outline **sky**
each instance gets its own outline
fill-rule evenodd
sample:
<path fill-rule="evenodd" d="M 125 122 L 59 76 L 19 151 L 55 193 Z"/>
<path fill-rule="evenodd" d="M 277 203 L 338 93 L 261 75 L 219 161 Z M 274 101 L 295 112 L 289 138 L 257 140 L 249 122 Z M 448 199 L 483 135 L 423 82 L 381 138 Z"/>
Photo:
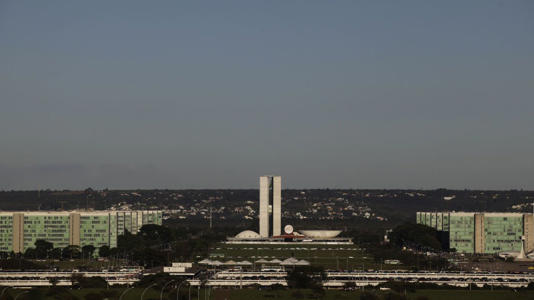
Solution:
<path fill-rule="evenodd" d="M 373 188 L 534 189 L 534 1 L 171 1 L 1 1 L 0 6 L 0 189 L 83 189 L 88 187 L 118 189 L 143 188 L 257 188 L 259 175 L 281 174 L 284 188 Z"/>

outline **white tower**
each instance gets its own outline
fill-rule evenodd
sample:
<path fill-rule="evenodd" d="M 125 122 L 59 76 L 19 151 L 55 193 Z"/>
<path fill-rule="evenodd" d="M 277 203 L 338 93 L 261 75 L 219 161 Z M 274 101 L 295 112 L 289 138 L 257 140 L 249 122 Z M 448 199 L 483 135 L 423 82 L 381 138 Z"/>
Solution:
<path fill-rule="evenodd" d="M 525 253 L 525 246 L 524 248 L 525 242 L 525 236 L 521 236 L 521 248 L 520 252 L 516 258 L 517 259 L 521 260 L 522 259 L 526 259 L 527 257 Z"/>
<path fill-rule="evenodd" d="M 275 236 L 280 235 L 281 233 L 281 176 L 260 176 L 260 188 L 259 219 L 259 233 L 261 237 L 269 237 L 270 233 Z M 269 206 L 272 205 L 272 231 L 269 232 L 270 219 Z"/>
<path fill-rule="evenodd" d="M 259 211 L 259 233 L 261 237 L 269 237 L 269 214 L 270 182 L 270 178 L 266 176 L 260 176 L 260 193 L 259 198 L 260 196 Z"/>
<path fill-rule="evenodd" d="M 275 176 L 272 178 L 272 182 L 273 216 L 273 220 L 272 235 L 277 236 L 281 235 L 281 176 Z"/>

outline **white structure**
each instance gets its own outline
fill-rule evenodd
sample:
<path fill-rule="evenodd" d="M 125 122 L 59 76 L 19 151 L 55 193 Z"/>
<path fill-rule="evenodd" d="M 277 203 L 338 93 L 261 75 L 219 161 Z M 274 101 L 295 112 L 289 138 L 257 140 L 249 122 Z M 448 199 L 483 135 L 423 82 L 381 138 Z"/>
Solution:
<path fill-rule="evenodd" d="M 300 233 L 307 237 L 316 238 L 333 238 L 338 236 L 342 231 L 340 230 L 300 230 Z"/>
<path fill-rule="evenodd" d="M 260 188 L 259 219 L 259 236 L 266 238 L 270 236 L 279 236 L 281 233 L 281 176 L 260 176 Z M 272 231 L 269 233 L 270 217 L 269 206 L 272 205 Z"/>
<path fill-rule="evenodd" d="M 195 275 L 193 274 L 195 273 L 190 271 L 190 270 L 193 266 L 194 265 L 190 262 L 173 262 L 171 266 L 169 267 L 167 266 L 163 267 L 163 272 L 166 273 L 170 273 L 170 275 L 191 276 Z"/>
<path fill-rule="evenodd" d="M 276 176 L 272 178 L 272 188 L 273 210 L 273 228 L 272 235 L 277 236 L 281 235 L 281 176 Z"/>
<path fill-rule="evenodd" d="M 235 238 L 240 239 L 258 239 L 262 237 L 257 233 L 253 231 L 249 230 L 245 230 L 236 235 Z"/>
<path fill-rule="evenodd" d="M 286 225 L 284 228 L 285 235 L 286 234 L 292 234 L 294 230 L 293 226 L 291 225 Z"/>
<path fill-rule="evenodd" d="M 442 272 L 401 272 L 395 271 L 373 272 L 351 271 L 346 272 L 332 271 L 326 271 L 322 284 L 324 288 L 342 288 L 348 283 L 353 283 L 357 286 L 376 286 L 382 283 L 394 280 L 399 280 L 417 283 L 428 283 L 440 285 L 444 284 L 461 287 L 467 287 L 471 285 L 481 287 L 485 285 L 498 286 L 504 286 L 514 288 L 527 287 L 529 283 L 534 281 L 534 275 L 526 273 L 519 274 L 499 273 L 476 273 Z M 225 270 L 217 272 L 205 281 L 197 279 L 191 279 L 187 282 L 192 286 L 199 286 L 202 284 L 209 287 L 240 287 L 254 285 L 268 286 L 276 284 L 287 286 L 287 272 L 282 269 L 278 270 L 270 270 L 266 267 L 265 270 L 259 271 Z"/>
<path fill-rule="evenodd" d="M 134 270 L 115 272 L 106 271 L 96 272 L 77 272 L 73 271 L 65 272 L 35 271 L 0 271 L 0 286 L 18 288 L 42 287 L 47 286 L 53 286 L 51 279 L 57 280 L 56 283 L 57 286 L 72 286 L 72 276 L 75 274 L 88 278 L 89 277 L 98 277 L 102 278 L 110 285 L 132 285 L 140 280 L 142 273 L 142 269 L 132 269 Z"/>

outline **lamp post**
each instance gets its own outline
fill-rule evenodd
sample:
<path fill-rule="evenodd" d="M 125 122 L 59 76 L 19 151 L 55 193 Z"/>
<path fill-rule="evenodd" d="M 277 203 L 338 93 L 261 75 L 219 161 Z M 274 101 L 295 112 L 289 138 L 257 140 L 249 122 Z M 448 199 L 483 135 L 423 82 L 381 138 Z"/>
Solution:
<path fill-rule="evenodd" d="M 179 292 L 180 288 L 182 285 L 183 284 L 187 281 L 185 280 L 184 280 L 181 282 L 180 283 L 177 288 L 177 294 L 176 299 L 179 300 Z"/>
<path fill-rule="evenodd" d="M 209 300 L 210 299 L 211 287 L 206 287 L 205 292 L 205 300 Z"/>
<path fill-rule="evenodd" d="M 148 289 L 152 288 L 152 287 L 157 285 L 157 283 L 154 283 L 150 285 L 144 289 L 141 295 L 141 298 L 139 299 L 143 300 L 143 298 L 145 294 L 148 290 Z"/>
<path fill-rule="evenodd" d="M 122 292 L 119 298 L 119 300 L 122 300 L 122 298 L 129 290 L 133 289 L 133 287 L 129 287 L 131 288 L 128 288 L 124 291 Z"/>
<path fill-rule="evenodd" d="M 29 293 L 29 291 L 24 291 L 24 292 L 17 294 L 17 296 L 13 299 L 16 300 L 17 300 L 20 295 L 21 297 L 21 295 Z"/>
<path fill-rule="evenodd" d="M 1 299 L 4 293 L 7 289 L 12 288 L 9 286 L 4 288 L 3 288 L 0 294 L 0 299 Z"/>
<path fill-rule="evenodd" d="M 176 281 L 175 279 L 171 280 L 169 282 L 165 283 L 161 290 L 160 295 L 160 300 L 164 299 L 163 298 L 163 292 L 164 290 L 167 286 L 169 284 Z"/>

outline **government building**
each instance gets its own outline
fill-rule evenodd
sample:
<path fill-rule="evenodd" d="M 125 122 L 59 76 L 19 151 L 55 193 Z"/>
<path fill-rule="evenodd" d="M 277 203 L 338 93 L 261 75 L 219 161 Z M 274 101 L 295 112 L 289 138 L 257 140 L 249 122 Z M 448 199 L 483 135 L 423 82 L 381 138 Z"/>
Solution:
<path fill-rule="evenodd" d="M 34 248 L 36 240 L 45 240 L 54 244 L 54 248 L 63 248 L 70 245 L 82 246 L 91 245 L 96 248 L 106 245 L 112 248 L 117 247 L 117 237 L 127 231 L 135 235 L 144 224 L 162 224 L 162 211 L 149 210 L 123 211 L 109 210 L 111 211 L 18 211 L 0 212 L 0 252 L 8 252 L 23 253 L 29 248 Z"/>
<path fill-rule="evenodd" d="M 528 253 L 534 250 L 534 225 L 532 213 L 486 212 L 416 212 L 416 222 L 433 228 L 441 232 L 445 233 L 448 239 L 449 248 L 463 253 L 490 254 L 513 251 L 516 252 L 521 250 L 522 244 L 524 241 L 524 251 Z"/>

